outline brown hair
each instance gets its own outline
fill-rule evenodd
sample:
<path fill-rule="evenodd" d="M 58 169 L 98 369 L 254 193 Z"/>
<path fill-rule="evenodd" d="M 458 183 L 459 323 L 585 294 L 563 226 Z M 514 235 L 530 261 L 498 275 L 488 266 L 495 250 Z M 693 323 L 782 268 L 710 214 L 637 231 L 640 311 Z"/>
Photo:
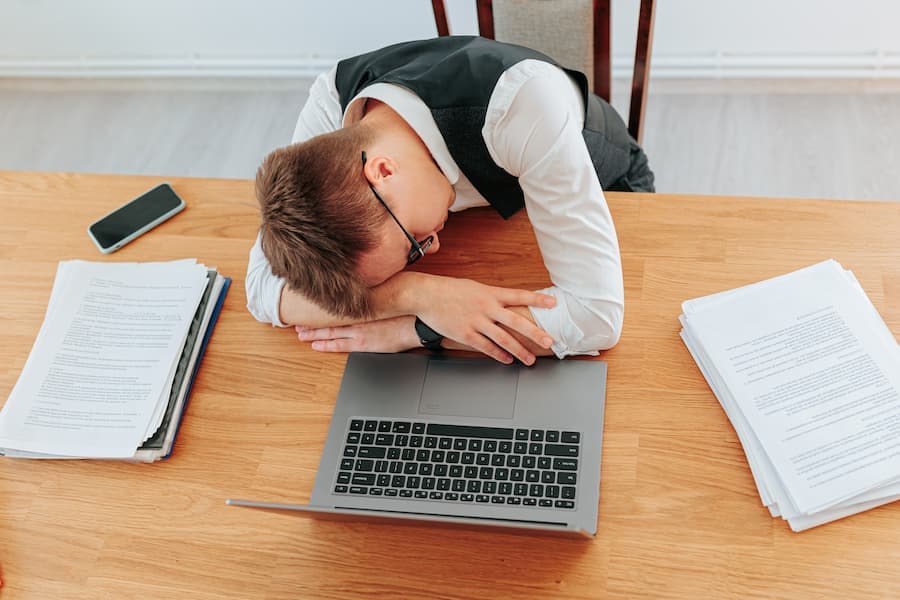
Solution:
<path fill-rule="evenodd" d="M 277 149 L 265 158 L 256 174 L 256 194 L 261 210 L 261 245 L 275 275 L 284 278 L 288 286 L 335 315 L 343 317 L 362 318 L 371 316 L 370 289 L 356 272 L 358 257 L 375 246 L 377 232 L 387 215 L 372 195 L 364 176 L 361 153 L 375 136 L 366 125 L 357 124 L 301 143 Z"/>

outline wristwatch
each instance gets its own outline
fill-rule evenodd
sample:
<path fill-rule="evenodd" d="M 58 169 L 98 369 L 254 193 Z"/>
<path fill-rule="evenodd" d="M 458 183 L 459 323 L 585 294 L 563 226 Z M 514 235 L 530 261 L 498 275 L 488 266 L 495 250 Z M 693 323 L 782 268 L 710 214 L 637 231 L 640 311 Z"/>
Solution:
<path fill-rule="evenodd" d="M 420 341 L 421 345 L 425 348 L 432 351 L 438 352 L 443 350 L 441 344 L 444 336 L 432 329 L 419 318 L 417 317 L 415 321 L 415 329 Z"/>

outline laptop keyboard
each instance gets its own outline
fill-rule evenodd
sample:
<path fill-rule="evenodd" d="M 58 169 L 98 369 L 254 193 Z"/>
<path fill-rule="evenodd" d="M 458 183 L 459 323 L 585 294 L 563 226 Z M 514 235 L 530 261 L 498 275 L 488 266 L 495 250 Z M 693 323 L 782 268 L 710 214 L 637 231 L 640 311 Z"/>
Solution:
<path fill-rule="evenodd" d="M 378 420 L 355 417 L 349 420 L 340 464 L 333 488 L 335 494 L 378 496 L 441 502 L 504 505 L 539 508 L 574 509 L 576 505 L 581 432 L 538 429 L 524 429 L 466 426 L 398 420 Z"/>

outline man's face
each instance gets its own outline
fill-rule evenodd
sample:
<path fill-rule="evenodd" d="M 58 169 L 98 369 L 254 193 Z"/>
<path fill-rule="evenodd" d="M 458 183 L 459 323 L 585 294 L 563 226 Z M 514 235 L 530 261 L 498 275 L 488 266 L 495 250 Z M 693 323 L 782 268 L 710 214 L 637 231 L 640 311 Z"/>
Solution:
<path fill-rule="evenodd" d="M 379 194 L 390 207 L 400 224 L 417 240 L 424 240 L 429 236 L 433 236 L 433 241 L 426 254 L 436 253 L 440 247 L 439 233 L 443 228 L 449 215 L 448 210 L 455 200 L 455 191 L 441 171 L 433 163 L 428 167 L 405 171 L 402 176 L 395 176 L 376 185 Z M 379 229 L 379 244 L 360 258 L 358 269 L 364 280 L 370 287 L 378 285 L 405 268 L 411 247 L 411 243 L 396 222 L 388 214 Z M 378 202 L 373 193 L 372 202 Z"/>

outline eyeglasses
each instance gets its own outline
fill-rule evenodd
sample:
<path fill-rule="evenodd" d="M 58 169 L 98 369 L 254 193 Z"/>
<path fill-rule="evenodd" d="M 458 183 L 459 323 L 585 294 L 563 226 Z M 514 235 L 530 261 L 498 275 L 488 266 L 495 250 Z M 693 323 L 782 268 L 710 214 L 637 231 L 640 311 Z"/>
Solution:
<path fill-rule="evenodd" d="M 411 243 L 411 247 L 407 257 L 407 265 L 411 265 L 424 256 L 433 243 L 434 236 L 429 236 L 425 239 L 421 241 L 417 241 L 403 226 L 390 208 L 367 179 L 369 187 L 377 199 L 384 207 L 403 232 L 406 237 Z M 364 168 L 367 160 L 366 152 L 362 151 L 362 163 Z"/>

